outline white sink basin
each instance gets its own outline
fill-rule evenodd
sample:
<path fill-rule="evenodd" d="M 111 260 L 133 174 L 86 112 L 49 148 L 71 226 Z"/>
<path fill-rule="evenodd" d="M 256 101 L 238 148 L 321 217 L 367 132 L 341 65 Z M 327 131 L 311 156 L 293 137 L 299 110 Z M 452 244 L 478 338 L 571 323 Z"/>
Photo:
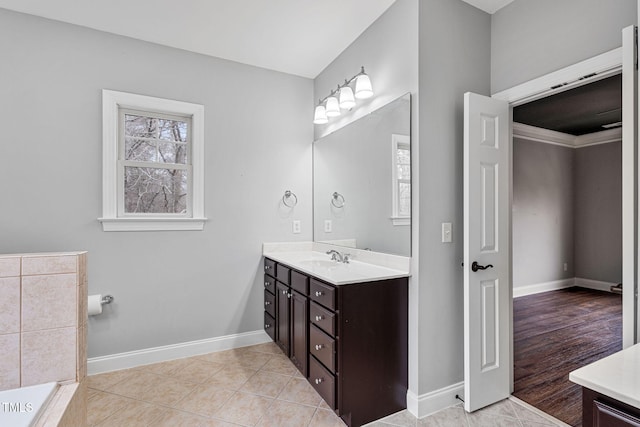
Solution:
<path fill-rule="evenodd" d="M 330 269 L 339 268 L 342 266 L 338 262 L 329 260 L 309 259 L 311 260 L 303 260 L 299 262 L 302 265 L 312 268 L 323 268 Z"/>

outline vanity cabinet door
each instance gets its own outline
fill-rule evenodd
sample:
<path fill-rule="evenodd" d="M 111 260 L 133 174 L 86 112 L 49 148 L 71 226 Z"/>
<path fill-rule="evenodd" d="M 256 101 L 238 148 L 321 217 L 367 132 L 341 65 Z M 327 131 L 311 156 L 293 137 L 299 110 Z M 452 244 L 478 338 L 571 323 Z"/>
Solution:
<path fill-rule="evenodd" d="M 306 378 L 308 374 L 308 297 L 292 290 L 291 295 L 291 354 L 290 359 L 303 375 Z"/>
<path fill-rule="evenodd" d="M 283 283 L 277 282 L 276 289 L 276 329 L 277 344 L 282 350 L 286 356 L 290 356 L 290 305 L 291 291 L 289 287 Z"/>
<path fill-rule="evenodd" d="M 594 424 L 593 422 L 594 427 L 640 427 L 640 418 L 625 412 L 617 408 L 598 401 L 594 401 Z"/>
<path fill-rule="evenodd" d="M 276 274 L 276 263 L 272 260 L 265 258 L 264 263 L 264 273 L 275 278 Z"/>

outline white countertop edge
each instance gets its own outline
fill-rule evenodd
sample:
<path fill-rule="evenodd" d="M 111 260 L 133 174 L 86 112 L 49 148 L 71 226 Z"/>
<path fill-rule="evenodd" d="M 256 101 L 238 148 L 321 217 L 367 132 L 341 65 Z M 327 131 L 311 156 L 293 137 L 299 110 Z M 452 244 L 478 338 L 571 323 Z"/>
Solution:
<path fill-rule="evenodd" d="M 578 369 L 569 374 L 570 381 L 619 401 L 640 409 L 640 343 Z"/>
<path fill-rule="evenodd" d="M 337 286 L 350 284 L 393 279 L 397 278 L 410 277 L 409 271 L 403 271 L 360 261 L 352 261 L 352 263 L 357 265 L 358 263 L 365 264 L 375 268 L 377 274 L 373 275 L 363 276 L 359 275 L 353 278 L 337 279 L 326 275 L 321 272 L 308 267 L 298 262 L 301 255 L 308 255 L 312 258 L 330 260 L 323 252 L 313 251 L 277 251 L 273 252 L 263 251 L 263 256 L 286 265 L 294 269 L 312 276 Z"/>
<path fill-rule="evenodd" d="M 320 242 L 305 241 L 303 242 L 275 242 L 263 243 L 263 255 L 266 253 L 302 251 L 309 251 L 325 253 L 329 250 L 333 249 L 343 253 L 350 254 L 352 260 L 400 271 L 407 273 L 411 271 L 411 257 L 404 256 L 371 251 L 336 245 Z"/>

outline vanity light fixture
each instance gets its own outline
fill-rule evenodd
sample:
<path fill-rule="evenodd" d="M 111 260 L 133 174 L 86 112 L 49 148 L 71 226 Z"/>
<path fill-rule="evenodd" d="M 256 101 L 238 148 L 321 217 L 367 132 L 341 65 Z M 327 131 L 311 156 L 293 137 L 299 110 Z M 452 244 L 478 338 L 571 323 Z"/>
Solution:
<path fill-rule="evenodd" d="M 338 85 L 336 90 L 331 91 L 331 93 L 324 98 L 319 100 L 318 104 L 315 108 L 313 124 L 327 124 L 329 118 L 341 115 L 341 109 L 350 110 L 356 106 L 356 99 L 365 99 L 373 96 L 373 92 L 370 78 L 366 73 L 362 65 L 361 71 L 350 79 L 345 79 L 344 84 Z M 355 80 L 355 93 L 351 85 Z"/>

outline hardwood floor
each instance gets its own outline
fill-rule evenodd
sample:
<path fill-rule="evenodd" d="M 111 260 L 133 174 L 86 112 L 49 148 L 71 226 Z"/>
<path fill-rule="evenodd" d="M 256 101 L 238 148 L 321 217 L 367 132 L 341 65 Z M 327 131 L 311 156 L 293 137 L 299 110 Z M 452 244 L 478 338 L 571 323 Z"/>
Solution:
<path fill-rule="evenodd" d="M 566 289 L 521 297 L 514 299 L 514 396 L 573 426 L 581 426 L 581 388 L 567 379 L 569 372 L 622 349 L 622 299 L 621 295 L 575 287 Z"/>

